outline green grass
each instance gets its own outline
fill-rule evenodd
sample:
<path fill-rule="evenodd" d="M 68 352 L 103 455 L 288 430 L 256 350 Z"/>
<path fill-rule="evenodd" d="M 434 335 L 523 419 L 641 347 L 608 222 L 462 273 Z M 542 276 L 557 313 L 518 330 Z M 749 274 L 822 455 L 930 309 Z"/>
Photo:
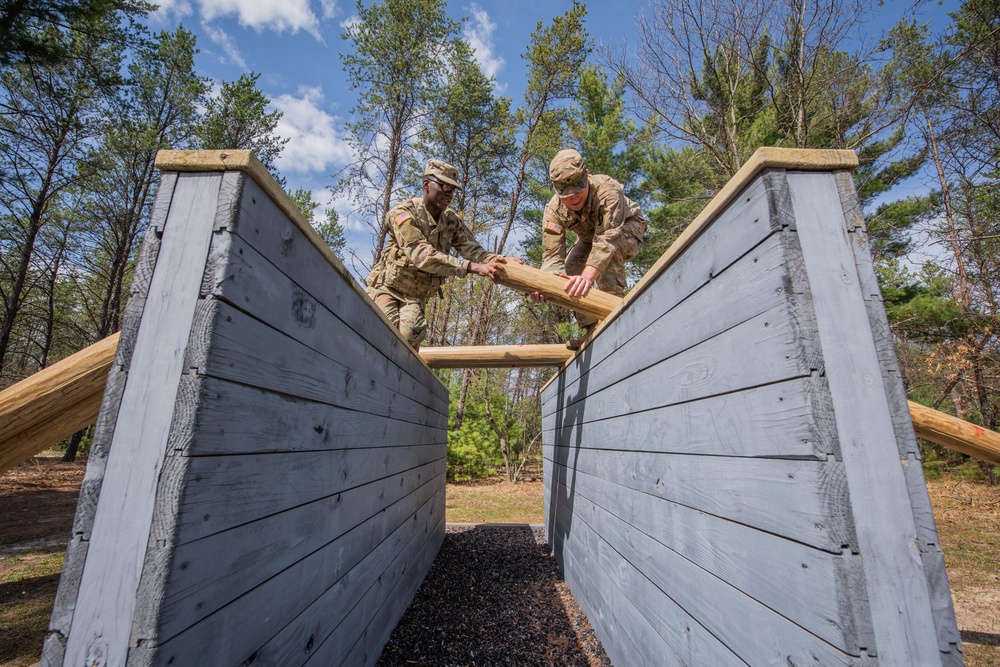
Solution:
<path fill-rule="evenodd" d="M 64 559 L 63 546 L 56 552 L 47 553 L 35 551 L 24 555 L 10 556 L 0 559 L 0 627 L 3 631 L 0 635 L 0 667 L 22 667 L 32 665 L 38 662 L 47 628 Z"/>

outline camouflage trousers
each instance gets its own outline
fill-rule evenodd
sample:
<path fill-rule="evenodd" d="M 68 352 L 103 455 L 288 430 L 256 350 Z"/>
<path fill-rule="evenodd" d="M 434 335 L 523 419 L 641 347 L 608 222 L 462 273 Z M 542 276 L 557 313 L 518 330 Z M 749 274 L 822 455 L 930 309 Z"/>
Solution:
<path fill-rule="evenodd" d="M 403 337 L 415 350 L 419 349 L 421 343 L 427 335 L 427 324 L 424 311 L 426 299 L 412 299 L 393 292 L 388 291 L 385 287 L 369 287 L 367 293 L 395 327 L 399 330 Z"/>
<path fill-rule="evenodd" d="M 641 241 L 631 234 L 621 234 L 616 243 L 617 249 L 605 271 L 600 275 L 596 282 L 597 289 L 620 297 L 624 297 L 627 284 L 624 264 L 638 253 Z M 585 267 L 593 244 L 578 240 L 568 253 L 564 264 L 566 275 L 580 275 Z M 599 319 L 592 315 L 576 312 L 576 318 L 580 327 L 588 327 L 597 323 Z"/>

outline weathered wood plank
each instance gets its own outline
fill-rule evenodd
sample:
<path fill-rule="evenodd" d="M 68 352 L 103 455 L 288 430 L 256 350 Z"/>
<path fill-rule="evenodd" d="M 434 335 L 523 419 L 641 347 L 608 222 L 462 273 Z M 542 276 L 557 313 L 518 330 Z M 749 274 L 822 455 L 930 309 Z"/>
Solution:
<path fill-rule="evenodd" d="M 364 615 L 360 613 L 359 603 L 371 604 L 386 590 L 380 579 L 398 576 L 394 565 L 429 558 L 431 562 L 439 549 L 444 536 L 444 487 L 419 512 L 410 519 L 334 586 L 328 589 L 290 623 L 261 646 L 255 654 L 260 665 L 289 665 L 302 664 L 310 658 L 324 641 L 333 642 L 323 650 L 328 653 L 343 652 L 362 626 Z M 420 572 L 419 564 L 414 564 L 413 571 Z"/>
<path fill-rule="evenodd" d="M 571 426 L 543 428 L 544 442 L 559 446 L 607 447 L 610 442 L 621 448 L 626 444 L 637 451 L 732 456 L 824 459 L 836 450 L 829 414 L 817 409 L 816 403 L 828 402 L 827 389 L 822 378 L 810 376 L 691 401 L 671 404 L 600 419 L 591 419 L 585 414 L 582 420 L 572 422 Z M 551 412 L 554 418 L 562 412 Z"/>
<path fill-rule="evenodd" d="M 367 600 L 382 600 L 377 612 L 368 619 L 367 627 L 340 663 L 347 665 L 359 664 L 368 667 L 376 663 L 388 638 L 413 598 L 421 582 L 431 566 L 439 550 L 441 541 L 436 535 L 444 536 L 444 522 L 443 517 L 438 525 L 427 528 L 425 541 L 419 553 L 410 558 L 399 557 L 376 585 L 374 591 L 353 610 L 368 610 Z M 309 662 L 314 665 L 336 664 L 337 660 L 330 661 L 336 654 L 331 650 L 337 643 L 331 638 L 320 647 L 315 658 Z M 361 613 L 358 620 L 350 619 L 360 625 L 360 619 L 365 619 L 365 614 Z M 378 589 L 387 589 L 391 586 L 388 594 L 380 593 Z"/>
<path fill-rule="evenodd" d="M 180 454 L 188 456 L 208 456 L 240 454 L 323 451 L 364 447 L 417 446 L 441 442 L 446 424 L 442 419 L 435 425 L 426 426 L 298 398 L 210 377 L 200 376 L 190 380 L 191 403 L 200 406 L 197 422 L 176 425 L 171 435 L 171 447 Z"/>
<path fill-rule="evenodd" d="M 428 391 L 447 401 L 447 389 L 414 352 L 352 277 L 344 280 L 330 280 L 328 262 L 300 230 L 289 227 L 283 213 L 276 208 L 253 181 L 245 181 L 238 222 L 230 230 L 264 256 L 303 290 L 347 323 L 362 338 L 370 342 L 397 365 L 426 386 Z"/>
<path fill-rule="evenodd" d="M 120 413 L 129 416 L 117 422 L 104 476 L 113 482 L 102 486 L 76 607 L 89 610 L 86 615 L 74 615 L 68 638 L 65 660 L 70 664 L 86 664 L 94 655 L 103 655 L 108 664 L 124 664 L 135 605 L 134 593 L 138 584 L 152 513 L 157 475 L 161 464 L 187 340 L 209 244 L 221 177 L 193 175 L 177 180 L 172 207 L 163 234 L 172 240 L 162 245 L 131 363 L 143 372 L 130 375 L 121 400 Z"/>
<path fill-rule="evenodd" d="M 372 449 L 352 449 L 332 451 L 262 454 L 235 456 L 193 457 L 184 470 L 184 493 L 179 506 L 180 516 L 177 529 L 177 544 L 187 543 L 269 515 L 284 511 L 385 478 L 397 476 L 407 471 L 446 458 L 447 442 L 426 445 Z M 170 475 L 170 469 L 165 469 L 164 476 Z"/>
<path fill-rule="evenodd" d="M 559 447 L 553 447 L 544 453 L 546 460 L 557 466 L 573 466 L 565 471 L 552 470 L 553 479 L 564 480 L 571 493 L 577 483 L 572 474 L 573 469 L 612 483 L 790 539 L 833 553 L 840 553 L 844 547 L 855 547 L 857 543 L 854 535 L 843 467 L 835 461 L 767 459 L 744 459 L 712 456 L 662 455 L 638 452 Z"/>
<path fill-rule="evenodd" d="M 577 578 L 571 586 L 575 595 L 584 598 L 598 597 L 606 608 L 601 610 L 604 617 L 613 619 L 614 647 L 624 644 L 626 665 L 742 665 L 746 664 L 665 593 L 651 586 L 648 578 L 605 541 L 582 519 L 574 519 L 565 551 L 567 572 L 572 570 Z"/>
<path fill-rule="evenodd" d="M 206 618 L 154 648 L 158 664 L 240 664 L 248 660 L 260 665 L 294 665 L 303 663 L 312 651 L 338 626 L 343 618 L 398 555 L 412 553 L 413 541 L 427 521 L 439 521 L 444 512 L 443 479 L 432 479 L 404 499 L 386 508 L 386 512 L 371 517 L 338 538 Z"/>
<path fill-rule="evenodd" d="M 392 376 L 381 382 L 359 375 L 335 360 L 321 356 L 309 348 L 221 301 L 211 300 L 200 303 L 197 317 L 203 324 L 200 329 L 208 334 L 192 342 L 186 364 L 202 374 L 283 393 L 297 397 L 384 416 L 402 419 L 418 424 L 439 425 L 447 418 L 445 403 L 436 413 L 404 394 L 397 393 Z"/>
<path fill-rule="evenodd" d="M 359 336 L 341 318 L 347 315 L 332 312 L 236 235 L 224 233 L 216 236 L 210 254 L 204 290 L 325 356 L 340 363 L 359 376 L 379 381 L 392 379 L 399 391 L 432 408 L 440 401 L 439 396 L 393 363 L 381 351 Z"/>
<path fill-rule="evenodd" d="M 593 532 L 594 539 L 607 545 L 590 550 L 597 555 L 597 565 L 606 573 L 620 574 L 630 566 L 637 571 L 633 575 L 647 578 L 652 585 L 630 585 L 628 577 L 619 577 L 617 584 L 623 586 L 625 594 L 617 596 L 619 601 L 626 597 L 649 612 L 665 607 L 667 603 L 660 591 L 669 591 L 669 599 L 731 651 L 749 664 L 791 664 L 858 665 L 866 663 L 867 657 L 841 651 L 802 629 L 791 619 L 786 618 L 730 586 L 728 582 L 710 575 L 699 567 L 660 545 L 640 531 L 627 531 L 603 508 L 584 501 L 582 511 L 573 516 L 573 533 L 586 525 L 582 533 Z M 725 653 L 721 652 L 706 661 L 696 654 L 690 664 L 718 664 Z M 701 651 L 713 646 L 703 638 L 690 644 Z M 667 626 L 677 629 L 691 627 L 680 620 Z M 687 647 L 685 642 L 675 640 L 680 651 Z M 677 633 L 683 641 L 688 633 Z"/>
<path fill-rule="evenodd" d="M 567 364 L 564 373 L 564 392 L 571 402 L 575 399 L 582 400 L 605 387 L 713 338 L 754 317 L 788 304 L 787 311 L 780 316 L 791 326 L 798 327 L 794 295 L 788 292 L 792 282 L 789 267 L 795 263 L 795 254 L 786 234 L 773 234 L 761 244 L 630 339 L 622 340 L 615 336 L 604 336 L 594 340 L 590 347 L 592 357 L 579 356 Z M 586 390 L 578 391 L 577 387 L 584 385 Z"/>
<path fill-rule="evenodd" d="M 440 478 L 447 464 L 442 460 L 408 471 L 400 475 L 368 484 L 274 515 L 192 542 L 174 545 L 173 561 L 184 566 L 174 569 L 164 588 L 162 609 L 160 614 L 159 641 L 163 642 L 270 578 L 379 512 L 385 507 L 404 498 L 429 480 Z"/>
<path fill-rule="evenodd" d="M 864 563 L 880 663 L 905 665 L 928 660 L 938 649 L 928 589 L 916 543 L 917 536 L 878 359 L 856 267 L 844 224 L 839 193 L 832 174 L 789 173 L 787 177 L 800 241 L 807 264 L 820 339 L 822 343 L 827 377 L 830 385 L 852 504 L 860 509 L 855 516 L 859 546 Z M 900 598 L 908 601 L 907 605 L 899 605 Z"/>
<path fill-rule="evenodd" d="M 607 512 L 618 532 L 639 530 L 666 548 L 741 592 L 765 605 L 843 651 L 857 656 L 861 646 L 870 646 L 873 638 L 867 605 L 860 559 L 848 552 L 833 554 L 734 522 L 723 520 L 700 511 L 619 486 L 579 471 L 573 489 L 573 514 L 589 518 L 593 505 Z"/>
<path fill-rule="evenodd" d="M 845 218 L 852 251 L 880 365 L 900 458 L 902 463 L 917 532 L 917 537 L 932 600 L 932 612 L 936 621 L 939 645 L 945 664 L 961 664 L 960 639 L 955 618 L 950 589 L 920 459 L 920 450 L 911 429 L 920 430 L 919 419 L 908 402 L 899 367 L 893 338 L 883 304 L 859 201 L 851 174 L 837 171 L 834 175 Z"/>
<path fill-rule="evenodd" d="M 820 350 L 810 339 L 799 336 L 795 313 L 786 305 L 782 304 L 735 326 L 718 335 L 663 359 L 641 371 L 609 387 L 602 378 L 588 376 L 588 380 L 563 391 L 563 402 L 556 417 L 557 427 L 562 428 L 585 422 L 723 394 L 791 379 L 808 377 L 822 365 L 818 357 Z M 829 448 L 834 443 L 824 443 Z"/>

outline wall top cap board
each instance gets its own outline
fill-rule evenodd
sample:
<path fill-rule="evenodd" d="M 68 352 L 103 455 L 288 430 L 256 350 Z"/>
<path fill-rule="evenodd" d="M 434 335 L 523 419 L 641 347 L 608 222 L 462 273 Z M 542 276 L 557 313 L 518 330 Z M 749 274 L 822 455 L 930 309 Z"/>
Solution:
<path fill-rule="evenodd" d="M 369 304 L 373 313 L 389 327 L 401 341 L 405 342 L 398 330 L 369 298 L 358 282 L 319 235 L 300 210 L 252 151 L 223 149 L 219 150 L 159 150 L 156 157 L 155 167 L 164 172 L 202 172 L 239 171 L 245 173 L 255 182 L 306 237 L 309 241 L 357 293 L 361 294 Z M 421 363 L 430 370 L 425 361 L 421 357 Z M 415 356 L 421 356 L 414 351 Z"/>

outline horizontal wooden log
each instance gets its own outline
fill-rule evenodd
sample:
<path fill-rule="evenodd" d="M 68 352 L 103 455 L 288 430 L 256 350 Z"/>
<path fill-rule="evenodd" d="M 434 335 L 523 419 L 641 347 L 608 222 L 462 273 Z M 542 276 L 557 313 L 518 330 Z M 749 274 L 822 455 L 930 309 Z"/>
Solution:
<path fill-rule="evenodd" d="M 452 347 L 424 347 L 420 349 L 420 355 L 431 368 L 488 368 L 560 366 L 572 356 L 573 352 L 563 344 L 537 344 L 533 345 L 456 346 Z"/>
<path fill-rule="evenodd" d="M 985 428 L 908 400 L 912 422 L 917 436 L 977 458 L 1000 465 L 1000 433 Z"/>
<path fill-rule="evenodd" d="M 99 412 L 102 394 L 117 347 L 119 335 L 114 334 L 38 372 L 0 392 L 0 473 L 11 468 L 75 432 L 93 423 Z"/>
<path fill-rule="evenodd" d="M 509 262 L 505 265 L 506 277 L 499 279 L 499 283 L 525 293 L 538 292 L 542 293 L 548 301 L 569 309 L 604 319 L 622 303 L 622 298 L 593 288 L 585 297 L 570 297 L 563 290 L 567 280 L 558 275 L 514 262 Z"/>
<path fill-rule="evenodd" d="M 22 432 L 4 440 L 0 452 L 0 473 L 10 469 L 95 422 L 99 413 L 103 395 L 103 386 L 96 392 L 62 408 L 59 412 L 58 417 L 35 425 Z"/>

